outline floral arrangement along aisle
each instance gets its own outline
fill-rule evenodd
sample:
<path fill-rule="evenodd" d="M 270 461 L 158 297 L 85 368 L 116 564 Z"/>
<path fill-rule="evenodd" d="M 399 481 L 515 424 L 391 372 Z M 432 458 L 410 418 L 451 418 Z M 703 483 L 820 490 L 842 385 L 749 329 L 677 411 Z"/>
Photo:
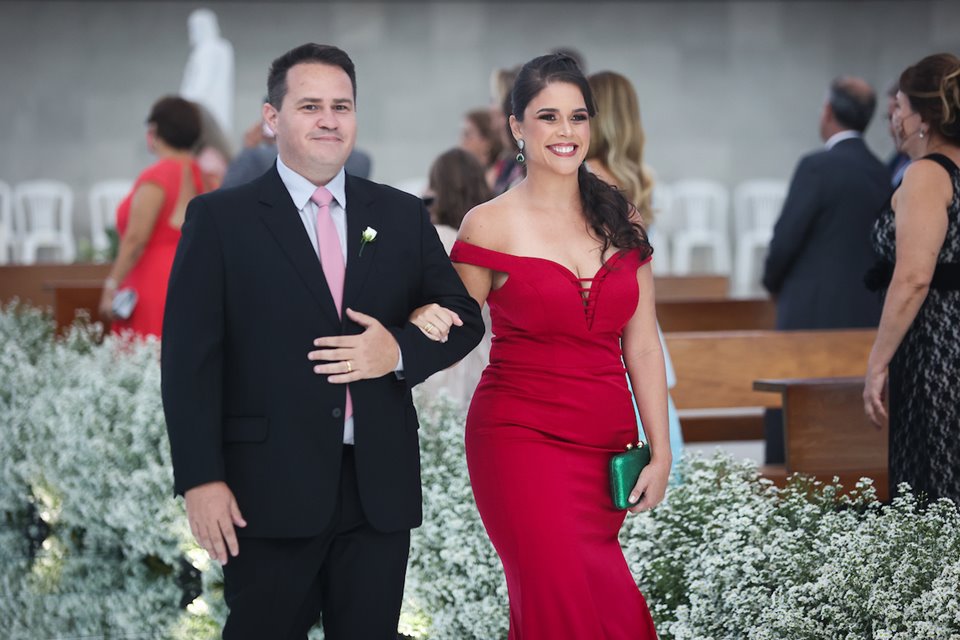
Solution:
<path fill-rule="evenodd" d="M 18 640 L 52 637 L 150 637 L 197 640 L 218 637 L 224 610 L 220 570 L 197 548 L 187 529 L 181 500 L 172 499 L 172 475 L 159 391 L 159 345 L 154 340 L 132 345 L 81 327 L 56 340 L 50 317 L 27 307 L 0 308 L 0 637 Z M 670 490 L 667 500 L 653 512 L 628 518 L 620 536 L 627 560 L 652 609 L 662 640 L 869 639 L 873 640 L 956 639 L 960 634 L 960 514 L 950 501 L 923 506 L 909 492 L 889 506 L 880 506 L 868 482 L 844 496 L 837 486 L 795 479 L 783 490 L 760 478 L 754 465 L 719 456 L 684 461 L 683 484 Z M 424 525 L 413 533 L 402 632 L 415 638 L 501 640 L 507 636 L 507 597 L 500 564 L 486 537 L 472 498 L 463 451 L 463 411 L 445 399 L 418 397 L 423 458 Z"/>

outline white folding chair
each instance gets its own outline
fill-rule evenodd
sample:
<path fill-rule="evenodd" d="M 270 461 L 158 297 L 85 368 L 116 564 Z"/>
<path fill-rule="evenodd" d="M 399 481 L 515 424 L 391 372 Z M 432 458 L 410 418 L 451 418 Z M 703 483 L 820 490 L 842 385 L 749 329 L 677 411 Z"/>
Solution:
<path fill-rule="evenodd" d="M 10 187 L 6 182 L 0 181 L 0 264 L 6 264 L 15 258 L 15 248 L 12 224 L 12 202 L 11 204 L 12 195 Z"/>
<path fill-rule="evenodd" d="M 100 180 L 91 185 L 88 196 L 91 225 L 91 244 L 99 259 L 103 259 L 110 246 L 107 230 L 116 227 L 116 211 L 120 203 L 129 193 L 133 185 L 133 181 L 120 179 Z"/>
<path fill-rule="evenodd" d="M 653 222 L 648 230 L 649 239 L 655 250 L 652 266 L 654 275 L 669 275 L 672 271 L 671 253 L 670 248 L 671 235 L 674 230 L 675 217 L 672 211 L 672 192 L 667 184 L 654 183 L 652 198 Z"/>
<path fill-rule="evenodd" d="M 73 193 L 69 186 L 63 182 L 52 180 L 34 180 L 17 183 L 13 189 L 13 203 L 17 228 L 20 239 L 20 260 L 25 264 L 36 263 L 40 249 L 52 249 L 58 252 L 60 262 L 72 262 L 77 254 L 72 224 L 73 204 Z"/>
<path fill-rule="evenodd" d="M 780 214 L 789 184 L 785 180 L 755 179 L 742 182 L 734 190 L 734 218 L 736 254 L 732 286 L 733 295 L 737 297 L 749 297 L 764 294 L 761 282 L 763 265 L 776 222 Z"/>
<path fill-rule="evenodd" d="M 731 269 L 728 223 L 729 195 L 725 185 L 709 180 L 685 179 L 672 184 L 673 214 L 679 227 L 673 235 L 673 272 L 677 275 L 687 275 L 693 271 L 694 254 L 705 250 L 709 258 L 704 266 L 696 270 L 701 272 L 728 275 Z"/>

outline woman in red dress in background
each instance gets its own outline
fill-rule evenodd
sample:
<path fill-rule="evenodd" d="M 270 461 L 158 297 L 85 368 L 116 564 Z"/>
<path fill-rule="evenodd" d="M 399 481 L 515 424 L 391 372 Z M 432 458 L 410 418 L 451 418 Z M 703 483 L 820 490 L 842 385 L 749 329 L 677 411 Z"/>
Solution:
<path fill-rule="evenodd" d="M 203 192 L 201 173 L 192 151 L 200 136 L 200 114 L 195 104 L 178 97 L 163 97 L 154 104 L 147 119 L 147 145 L 159 160 L 141 173 L 128 195 L 117 208 L 117 228 L 120 238 L 118 253 L 105 283 L 99 309 L 101 316 L 112 320 L 111 330 L 115 333 L 131 331 L 138 336 L 160 336 L 169 275 L 178 242 L 187 204 L 195 196 Z M 112 308 L 117 290 L 131 288 L 137 293 L 137 302 L 129 319 L 114 318 Z"/>
<path fill-rule="evenodd" d="M 655 640 L 656 634 L 647 606 L 629 571 L 617 538 L 626 514 L 613 508 L 606 466 L 611 456 L 637 440 L 638 429 L 625 374 L 629 374 L 653 456 L 632 491 L 633 513 L 653 508 L 664 496 L 671 464 L 664 362 L 656 326 L 650 247 L 638 216 L 623 195 L 588 172 L 583 163 L 590 143 L 589 119 L 596 112 L 589 85 L 571 57 L 554 54 L 537 58 L 523 66 L 513 89 L 511 128 L 527 166 L 527 178 L 500 197 L 474 208 L 465 218 L 451 258 L 473 298 L 490 305 L 494 336 L 489 361 L 470 405 L 466 428 L 467 460 L 474 494 L 484 525 L 504 565 L 510 600 L 510 640 Z"/>

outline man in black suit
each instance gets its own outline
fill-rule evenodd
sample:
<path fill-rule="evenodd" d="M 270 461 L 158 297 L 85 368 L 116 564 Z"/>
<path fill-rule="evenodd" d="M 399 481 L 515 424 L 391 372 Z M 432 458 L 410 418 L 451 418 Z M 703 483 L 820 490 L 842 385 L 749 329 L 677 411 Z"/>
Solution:
<path fill-rule="evenodd" d="M 321 613 L 327 640 L 395 640 L 411 530 L 422 521 L 417 424 L 410 388 L 465 356 L 484 334 L 479 309 L 458 278 L 419 198 L 344 173 L 343 166 L 355 142 L 355 68 L 347 54 L 333 46 L 306 44 L 283 55 L 271 65 L 264 116 L 277 136 L 279 159 L 262 177 L 246 184 L 197 197 L 190 203 L 170 278 L 162 342 L 162 389 L 177 492 L 184 494 L 190 526 L 200 545 L 223 564 L 229 616 L 223 634 L 227 640 L 304 638 Z"/>
<path fill-rule="evenodd" d="M 876 107 L 876 96 L 869 84 L 860 78 L 840 77 L 833 81 L 820 119 L 820 134 L 827 148 L 805 156 L 797 166 L 780 217 L 776 223 L 765 266 L 763 285 L 777 300 L 777 329 L 822 329 L 878 326 L 881 308 L 880 297 L 866 289 L 862 278 L 876 260 L 870 240 L 872 226 L 890 194 L 890 179 L 886 167 L 867 148 L 862 137 Z"/>

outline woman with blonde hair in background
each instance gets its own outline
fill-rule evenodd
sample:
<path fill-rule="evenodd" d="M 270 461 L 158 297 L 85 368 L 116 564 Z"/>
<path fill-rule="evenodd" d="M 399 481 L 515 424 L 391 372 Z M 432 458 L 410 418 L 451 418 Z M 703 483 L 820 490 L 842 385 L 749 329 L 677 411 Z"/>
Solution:
<path fill-rule="evenodd" d="M 867 415 L 879 429 L 888 419 L 883 400 L 889 392 L 889 470 L 891 495 L 902 481 L 931 500 L 943 497 L 960 504 L 960 405 L 955 396 L 960 373 L 960 167 L 960 59 L 949 53 L 928 56 L 902 72 L 891 121 L 898 148 L 912 159 L 891 199 L 891 206 L 881 214 L 874 226 L 873 246 L 882 259 L 868 277 L 868 284 L 886 291 L 878 332 L 868 360 L 863 398 Z"/>
<path fill-rule="evenodd" d="M 630 81 L 622 75 L 611 71 L 604 71 L 590 75 L 588 79 L 597 103 L 598 114 L 591 122 L 591 143 L 587 155 L 590 170 L 604 181 L 620 189 L 641 215 L 645 226 L 649 228 L 653 220 L 652 200 L 653 182 L 650 170 L 643 162 L 645 135 L 641 121 L 637 95 Z"/>
<path fill-rule="evenodd" d="M 591 74 L 588 78 L 597 106 L 597 115 L 590 120 L 591 140 L 587 155 L 588 169 L 604 181 L 620 190 L 629 202 L 633 204 L 641 217 L 653 244 L 654 235 L 651 231 L 654 214 L 652 206 L 653 181 L 650 170 L 643 161 L 645 139 L 636 92 L 628 79 L 622 75 L 611 71 L 605 71 Z M 668 408 L 671 445 L 674 463 L 680 460 L 683 444 L 682 433 L 676 407 L 668 394 Z M 668 389 L 676 385 L 676 378 L 665 342 L 661 331 L 660 338 L 665 360 Z"/>

